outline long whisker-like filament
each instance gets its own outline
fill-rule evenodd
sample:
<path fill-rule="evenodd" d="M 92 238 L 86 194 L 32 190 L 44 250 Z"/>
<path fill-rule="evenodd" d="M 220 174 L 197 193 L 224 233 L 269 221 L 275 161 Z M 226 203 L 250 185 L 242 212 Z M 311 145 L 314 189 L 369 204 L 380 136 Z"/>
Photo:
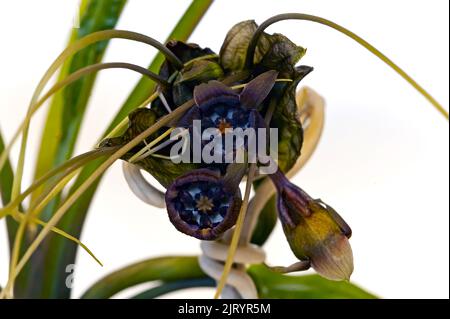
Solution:
<path fill-rule="evenodd" d="M 105 139 L 114 137 L 118 135 L 124 130 L 126 126 L 129 122 L 129 118 L 125 117 L 120 123 L 109 132 L 106 136 L 101 139 Z M 151 95 L 143 102 L 138 106 L 135 108 L 137 109 L 146 107 L 158 97 L 159 97 L 161 92 L 157 90 Z M 167 80 L 168 84 L 172 83 L 174 79 L 175 79 L 179 72 L 175 71 Z M 197 59 L 192 59 L 195 60 Z"/>
<path fill-rule="evenodd" d="M 154 153 L 166 147 L 174 142 L 176 138 L 187 135 L 189 133 L 188 129 L 186 129 L 181 132 L 177 134 L 170 139 L 165 141 L 162 143 L 152 148 L 135 160 L 137 162 L 151 155 L 154 157 L 157 157 L 167 159 L 169 160 L 180 157 L 179 156 L 178 154 L 176 157 L 165 156 L 158 154 Z M 186 145 L 187 141 L 187 140 L 183 141 Z"/>
<path fill-rule="evenodd" d="M 77 80 L 83 76 L 102 69 L 119 68 L 129 69 L 147 76 L 161 85 L 167 85 L 164 79 L 150 71 L 137 65 L 127 63 L 115 62 L 110 63 L 95 64 L 79 70 L 75 72 L 63 80 L 57 83 L 51 88 L 47 94 L 34 105 L 30 105 L 27 115 L 18 132 L 23 131 L 21 150 L 20 150 L 18 167 L 16 173 L 13 184 L 12 193 L 12 199 L 15 200 L 20 193 L 21 183 L 23 172 L 24 160 L 29 124 L 33 115 L 42 104 L 51 96 L 61 88 Z M 10 269 L 14 269 L 16 263 L 18 258 L 18 254 L 20 249 L 22 240 L 27 223 L 27 217 L 20 222 L 14 243 L 11 261 Z M 35 214 L 41 210 L 33 210 Z M 41 209 L 46 206 L 42 206 Z"/>
<path fill-rule="evenodd" d="M 135 154 L 129 159 L 129 162 L 133 163 L 134 162 L 143 154 L 166 137 L 175 129 L 173 128 L 169 128 L 169 129 L 159 136 L 154 140 L 148 144 Z"/>
<path fill-rule="evenodd" d="M 69 57 L 75 53 L 92 44 L 101 41 L 117 38 L 126 39 L 147 44 L 156 48 L 162 52 L 165 56 L 175 67 L 177 69 L 183 68 L 183 63 L 167 48 L 163 44 L 152 38 L 139 33 L 121 30 L 105 30 L 90 34 L 83 38 L 73 43 L 62 52 L 49 68 L 41 79 L 34 92 L 30 102 L 28 112 L 30 112 L 31 107 L 35 104 L 46 85 L 59 68 L 65 61 Z M 28 125 L 23 130 L 23 134 L 21 148 L 13 186 L 12 189 L 12 197 L 14 198 L 20 191 L 20 187 L 22 179 L 25 156 L 25 149 L 28 136 Z M 3 153 L 0 157 L 0 170 L 3 166 L 9 153 L 12 143 L 10 143 L 5 149 Z"/>
<path fill-rule="evenodd" d="M 156 139 L 152 142 L 154 144 L 149 144 L 144 148 L 149 150 L 147 150 L 147 151 L 138 157 L 133 160 L 133 162 L 138 162 L 142 160 L 151 155 L 155 157 L 158 157 L 166 159 L 171 159 L 171 157 L 169 156 L 165 156 L 157 154 L 153 154 L 156 152 L 164 148 L 175 141 L 177 138 L 185 135 L 189 133 L 188 129 L 186 129 L 181 132 L 175 135 L 170 139 L 165 141 L 157 146 L 153 147 L 155 144 L 161 140 L 161 136 Z M 169 133 L 167 130 L 163 135 Z M 174 130 L 170 130 L 171 133 Z M 185 140 L 186 144 L 187 140 Z"/>
<path fill-rule="evenodd" d="M 113 163 L 142 142 L 146 138 L 161 128 L 167 125 L 172 121 L 177 119 L 195 104 L 193 100 L 189 100 L 171 113 L 160 118 L 156 123 L 134 138 L 115 152 L 93 172 L 85 182 L 79 186 L 76 191 L 69 196 L 59 208 L 27 249 L 22 257 L 10 273 L 5 291 L 8 291 L 12 285 L 15 279 L 40 244 L 51 230 L 59 221 L 63 217 L 65 213 L 88 188 L 102 175 L 104 171 L 110 167 Z"/>
<path fill-rule="evenodd" d="M 75 237 L 60 229 L 56 227 L 52 227 L 51 231 L 71 241 L 72 241 L 84 249 L 100 266 L 103 266 L 103 264 L 87 246 L 86 244 L 85 244 Z M 48 224 L 47 223 L 37 218 L 31 217 L 30 216 L 30 221 L 37 224 L 41 226 L 45 226 Z M 25 214 L 24 214 L 20 212 L 16 212 L 13 216 L 18 222 L 24 218 L 25 218 Z"/>
<path fill-rule="evenodd" d="M 78 172 L 80 170 L 78 169 L 62 179 L 61 179 L 48 195 L 43 199 L 42 205 L 38 205 L 35 210 L 31 210 L 31 212 L 24 214 L 20 221 L 18 229 L 15 236 L 14 243 L 11 255 L 10 267 L 10 271 L 7 285 L 2 293 L 11 294 L 10 291 L 14 285 L 15 276 L 13 277 L 19 257 L 20 249 L 22 244 L 22 240 L 25 230 L 26 226 L 30 220 L 34 219 L 33 216 L 37 215 L 39 210 L 43 209 L 64 187 Z M 55 228 L 55 225 L 50 225 L 47 223 L 44 227 L 44 229 L 48 229 L 49 232 Z"/>
<path fill-rule="evenodd" d="M 61 174 L 64 174 L 60 177 L 62 178 L 73 172 L 75 170 L 94 160 L 111 154 L 119 148 L 115 147 L 109 147 L 95 150 L 85 153 L 73 158 L 61 165 L 53 169 L 44 175 L 27 188 L 27 189 L 7 205 L 4 208 L 0 209 L 0 219 L 7 215 L 13 210 L 20 205 L 21 202 L 35 190 L 42 185 L 52 178 Z"/>
<path fill-rule="evenodd" d="M 106 69 L 128 69 L 136 72 L 148 77 L 164 87 L 167 83 L 163 78 L 144 68 L 133 64 L 120 62 L 110 62 L 108 63 L 101 63 L 92 65 L 78 70 L 56 84 L 39 100 L 34 104 L 21 124 L 14 134 L 9 144 L 5 149 L 0 158 L 0 170 L 5 161 L 14 143 L 20 135 L 20 134 L 26 127 L 34 114 L 52 95 L 64 87 L 78 80 L 83 76 Z"/>
<path fill-rule="evenodd" d="M 124 130 L 126 126 L 129 122 L 129 118 L 125 117 L 122 121 L 107 134 L 102 140 L 105 139 L 114 137 L 118 135 Z M 157 91 L 150 95 L 145 101 L 139 105 L 136 109 L 143 108 L 144 108 L 158 97 L 159 93 Z"/>
<path fill-rule="evenodd" d="M 176 158 L 168 156 L 167 155 L 153 154 L 149 154 L 149 156 L 166 160 L 172 160 Z"/>
<path fill-rule="evenodd" d="M 215 299 L 219 298 L 226 283 L 228 275 L 234 262 L 234 258 L 240 239 L 242 228 L 248 208 L 250 192 L 252 187 L 253 180 L 255 176 L 256 170 L 256 164 L 250 164 L 246 183 L 246 187 L 244 196 L 243 200 L 238 217 L 229 248 L 223 271 L 221 277 L 217 286 L 216 292 L 214 297 Z"/>
<path fill-rule="evenodd" d="M 287 13 L 274 16 L 263 22 L 257 29 L 254 34 L 248 47 L 245 63 L 246 68 L 249 69 L 253 66 L 254 61 L 253 61 L 256 48 L 259 38 L 267 27 L 277 22 L 285 20 L 303 20 L 315 22 L 332 28 L 346 35 L 361 45 L 372 53 L 393 69 L 397 73 L 411 85 L 433 105 L 448 121 L 449 115 L 445 108 L 441 105 L 421 86 L 396 64 L 372 45 L 351 31 L 329 20 L 312 15 L 299 13 Z"/>
<path fill-rule="evenodd" d="M 16 233 L 11 257 L 10 272 L 10 278 L 14 270 L 18 260 L 23 237 L 27 223 L 30 222 L 39 221 L 38 224 L 45 226 L 36 216 L 64 187 L 79 171 L 82 166 L 93 160 L 111 153 L 118 147 L 110 147 L 112 148 L 99 149 L 79 156 L 54 169 L 42 177 L 32 185 L 22 194 L 17 197 L 6 207 L 0 211 L 0 218 L 10 214 L 14 217 L 21 213 L 17 211 L 17 207 L 23 199 L 48 180 L 64 171 L 63 175 L 50 190 L 47 194 L 43 195 L 37 206 L 31 208 L 20 220 L 19 227 Z M 57 229 L 54 224 L 47 229 L 56 232 L 64 236 L 64 232 Z M 9 284 L 3 293 L 9 293 L 10 287 L 14 286 L 14 279 L 8 280 Z M 85 245 L 79 245 L 86 250 L 100 265 L 102 265 L 99 261 Z"/>
<path fill-rule="evenodd" d="M 169 114 L 170 112 L 171 114 L 172 110 L 169 105 L 163 93 L 161 91 L 159 95 L 159 96 L 162 103 L 166 109 Z"/>
<path fill-rule="evenodd" d="M 17 231 L 11 256 L 11 263 L 16 264 L 18 259 L 21 245 L 22 235 L 26 226 L 27 221 L 38 221 L 38 224 L 45 226 L 47 224 L 34 217 L 39 214 L 39 213 L 66 185 L 74 176 L 78 174 L 80 167 L 78 169 L 72 172 L 63 178 L 58 182 L 54 188 L 40 200 L 38 202 L 39 204 L 35 207 L 31 207 L 30 210 L 34 213 L 30 214 L 20 214 L 20 223 L 18 231 Z M 50 229 L 50 230 L 66 237 L 69 236 L 71 240 L 78 241 L 73 237 L 65 233 L 53 226 Z M 81 245 L 101 266 L 102 264 L 83 243 Z M 17 215 L 18 212 L 12 215 Z"/>
<path fill-rule="evenodd" d="M 44 198 L 40 201 L 38 206 L 34 209 L 29 210 L 19 221 L 19 227 L 16 234 L 11 256 L 10 272 L 10 279 L 14 270 L 18 260 L 20 249 L 22 245 L 22 239 L 28 222 L 38 220 L 35 216 L 41 210 L 49 203 L 78 172 L 81 167 L 93 160 L 111 153 L 118 148 L 116 147 L 110 147 L 112 148 L 99 149 L 79 156 L 54 169 L 42 177 L 28 188 L 24 193 L 17 196 L 13 201 L 0 211 L 0 218 L 1 218 L 11 213 L 14 217 L 18 214 L 17 207 L 25 197 L 33 192 L 33 191 L 51 178 L 61 173 L 64 173 L 62 177 Z M 9 284 L 2 293 L 9 294 L 11 288 L 14 284 L 14 279 L 8 280 Z M 98 263 L 99 261 L 85 245 L 81 245 Z M 49 227 L 50 231 L 55 231 L 54 225 Z M 38 224 L 42 224 L 40 221 Z"/>
<path fill-rule="evenodd" d="M 33 214 L 26 214 L 33 216 L 39 216 L 41 212 L 64 188 L 80 171 L 81 167 L 68 174 L 59 180 L 55 186 L 51 188 L 48 192 L 41 195 L 34 205 L 30 206 L 28 210 L 33 212 Z"/>
<path fill-rule="evenodd" d="M 219 55 L 215 54 L 206 54 L 208 55 L 203 55 L 196 58 L 194 58 L 183 64 L 185 68 L 198 61 L 202 60 L 215 59 L 219 59 Z"/>

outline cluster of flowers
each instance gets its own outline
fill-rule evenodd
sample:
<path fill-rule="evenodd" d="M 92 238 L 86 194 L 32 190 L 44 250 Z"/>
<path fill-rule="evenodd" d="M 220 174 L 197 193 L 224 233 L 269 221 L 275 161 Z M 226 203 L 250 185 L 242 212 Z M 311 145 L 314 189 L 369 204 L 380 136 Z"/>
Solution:
<path fill-rule="evenodd" d="M 171 83 L 171 87 L 160 89 L 165 101 L 155 100 L 150 109 L 141 109 L 130 115 L 130 127 L 122 137 L 108 143 L 124 143 L 166 113 L 168 103 L 173 109 L 189 100 L 194 100 L 195 105 L 172 125 L 191 129 L 193 120 L 201 120 L 202 130 L 216 127 L 224 136 L 228 129 L 270 127 L 279 129 L 279 147 L 278 170 L 269 176 L 277 190 L 277 212 L 288 242 L 296 257 L 310 264 L 317 272 L 327 278 L 337 280 L 348 279 L 353 269 L 352 253 L 348 240 L 351 234 L 350 228 L 334 209 L 319 200 L 314 199 L 301 189 L 290 182 L 283 172 L 288 171 L 300 156 L 302 140 L 302 131 L 295 100 L 295 90 L 300 80 L 313 69 L 306 66 L 294 66 L 306 51 L 280 34 L 271 35 L 264 33 L 260 36 L 251 69 L 244 64 L 246 51 L 258 25 L 252 21 L 244 21 L 231 29 L 226 38 L 219 55 L 195 45 L 172 41 L 166 45 L 184 64 L 183 70 L 177 70 L 166 60 L 159 74 Z M 227 230 L 235 225 L 242 202 L 239 184 L 246 174 L 246 168 L 236 170 L 233 164 L 204 163 L 196 164 L 173 164 L 168 160 L 148 158 L 136 163 L 150 173 L 167 189 L 165 198 L 169 219 L 179 231 L 202 240 L 216 240 Z M 130 158 L 133 154 L 129 154 L 124 159 Z"/>

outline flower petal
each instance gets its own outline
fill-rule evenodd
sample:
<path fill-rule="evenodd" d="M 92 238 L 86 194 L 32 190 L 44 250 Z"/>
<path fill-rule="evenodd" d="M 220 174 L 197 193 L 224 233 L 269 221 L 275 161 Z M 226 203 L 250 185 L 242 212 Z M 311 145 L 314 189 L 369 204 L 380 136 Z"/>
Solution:
<path fill-rule="evenodd" d="M 201 118 L 201 114 L 200 110 L 198 106 L 194 105 L 193 107 L 184 114 L 178 122 L 177 124 L 179 127 L 183 127 L 186 128 L 192 126 L 193 121 L 196 120 L 200 120 Z"/>
<path fill-rule="evenodd" d="M 317 247 L 317 251 L 311 256 L 311 265 L 320 275 L 328 279 L 337 281 L 344 280 L 349 280 L 353 270 L 353 257 L 352 250 L 347 237 L 344 235 L 336 234 L 325 243 Z"/>
<path fill-rule="evenodd" d="M 193 92 L 194 98 L 195 103 L 199 106 L 203 107 L 209 105 L 217 103 L 221 103 L 230 101 L 234 101 L 238 102 L 238 94 L 228 87 L 222 83 L 218 81 L 213 80 L 205 84 L 205 83 L 199 85 L 195 87 Z"/>
<path fill-rule="evenodd" d="M 258 76 L 247 84 L 243 90 L 240 95 L 240 101 L 242 106 L 248 108 L 255 108 L 260 105 L 270 92 L 274 85 L 277 78 L 278 72 L 273 70 L 264 73 Z"/>

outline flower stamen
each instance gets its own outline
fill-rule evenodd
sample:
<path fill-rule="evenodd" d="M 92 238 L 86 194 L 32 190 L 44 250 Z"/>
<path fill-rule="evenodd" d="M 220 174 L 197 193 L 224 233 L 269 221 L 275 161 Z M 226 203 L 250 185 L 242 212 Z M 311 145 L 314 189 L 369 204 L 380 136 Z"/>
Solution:
<path fill-rule="evenodd" d="M 198 210 L 203 212 L 206 213 L 212 210 L 214 207 L 213 201 L 209 197 L 205 196 L 202 195 L 196 202 L 196 207 Z"/>
<path fill-rule="evenodd" d="M 226 130 L 227 129 L 232 128 L 231 122 L 230 124 L 225 118 L 221 118 L 217 126 L 218 129 L 222 135 L 225 134 Z"/>

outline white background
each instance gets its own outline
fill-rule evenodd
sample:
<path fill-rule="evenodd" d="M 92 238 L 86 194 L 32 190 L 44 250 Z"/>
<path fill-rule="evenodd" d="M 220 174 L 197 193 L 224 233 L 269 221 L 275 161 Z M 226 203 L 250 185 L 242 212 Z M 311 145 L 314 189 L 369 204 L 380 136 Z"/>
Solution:
<path fill-rule="evenodd" d="M 313 196 L 322 198 L 336 208 L 352 227 L 354 234 L 351 241 L 355 259 L 355 270 L 352 280 L 380 296 L 388 298 L 449 298 L 449 172 L 448 123 L 417 93 L 398 76 L 366 51 L 344 36 L 325 27 L 306 22 L 281 22 L 267 31 L 284 33 L 297 43 L 309 49 L 302 63 L 314 66 L 316 70 L 303 82 L 325 96 L 327 103 L 326 127 L 315 156 L 294 180 Z M 404 68 L 448 109 L 449 101 L 449 28 L 448 1 L 349 1 L 320 0 L 286 1 L 221 1 L 215 3 L 191 38 L 195 42 L 218 51 L 228 29 L 237 22 L 248 19 L 260 22 L 272 15 L 285 12 L 303 12 L 323 16 L 351 29 L 372 43 Z M 131 194 L 122 178 L 120 164 L 116 163 L 104 179 L 86 223 L 82 239 L 105 263 L 104 269 L 98 266 L 81 250 L 79 254 L 74 297 L 80 295 L 92 282 L 120 267 L 151 256 L 199 254 L 198 241 L 177 232 L 169 222 L 165 211 L 148 207 Z M 7 141 L 24 115 L 32 91 L 45 70 L 64 47 L 76 8 L 76 1 L 44 0 L 39 1 L 10 0 L 0 2 L 0 126 Z M 85 152 L 91 147 L 139 77 L 128 71 L 105 71 L 99 76 L 77 147 L 77 153 Z M 156 8 L 152 6 L 153 1 L 130 0 L 117 27 L 144 33 L 163 41 L 190 1 L 161 0 Z M 146 46 L 115 39 L 106 54 L 105 61 L 125 61 L 147 66 L 155 52 Z M 266 246 L 269 264 L 286 265 L 294 261 L 279 225 Z M 28 183 L 42 123 L 44 111 L 35 118 L 26 173 Z M 5 283 L 7 272 L 6 239 L 4 225 L 0 222 L 0 285 Z M 202 290 L 183 296 L 212 297 L 212 290 Z"/>

